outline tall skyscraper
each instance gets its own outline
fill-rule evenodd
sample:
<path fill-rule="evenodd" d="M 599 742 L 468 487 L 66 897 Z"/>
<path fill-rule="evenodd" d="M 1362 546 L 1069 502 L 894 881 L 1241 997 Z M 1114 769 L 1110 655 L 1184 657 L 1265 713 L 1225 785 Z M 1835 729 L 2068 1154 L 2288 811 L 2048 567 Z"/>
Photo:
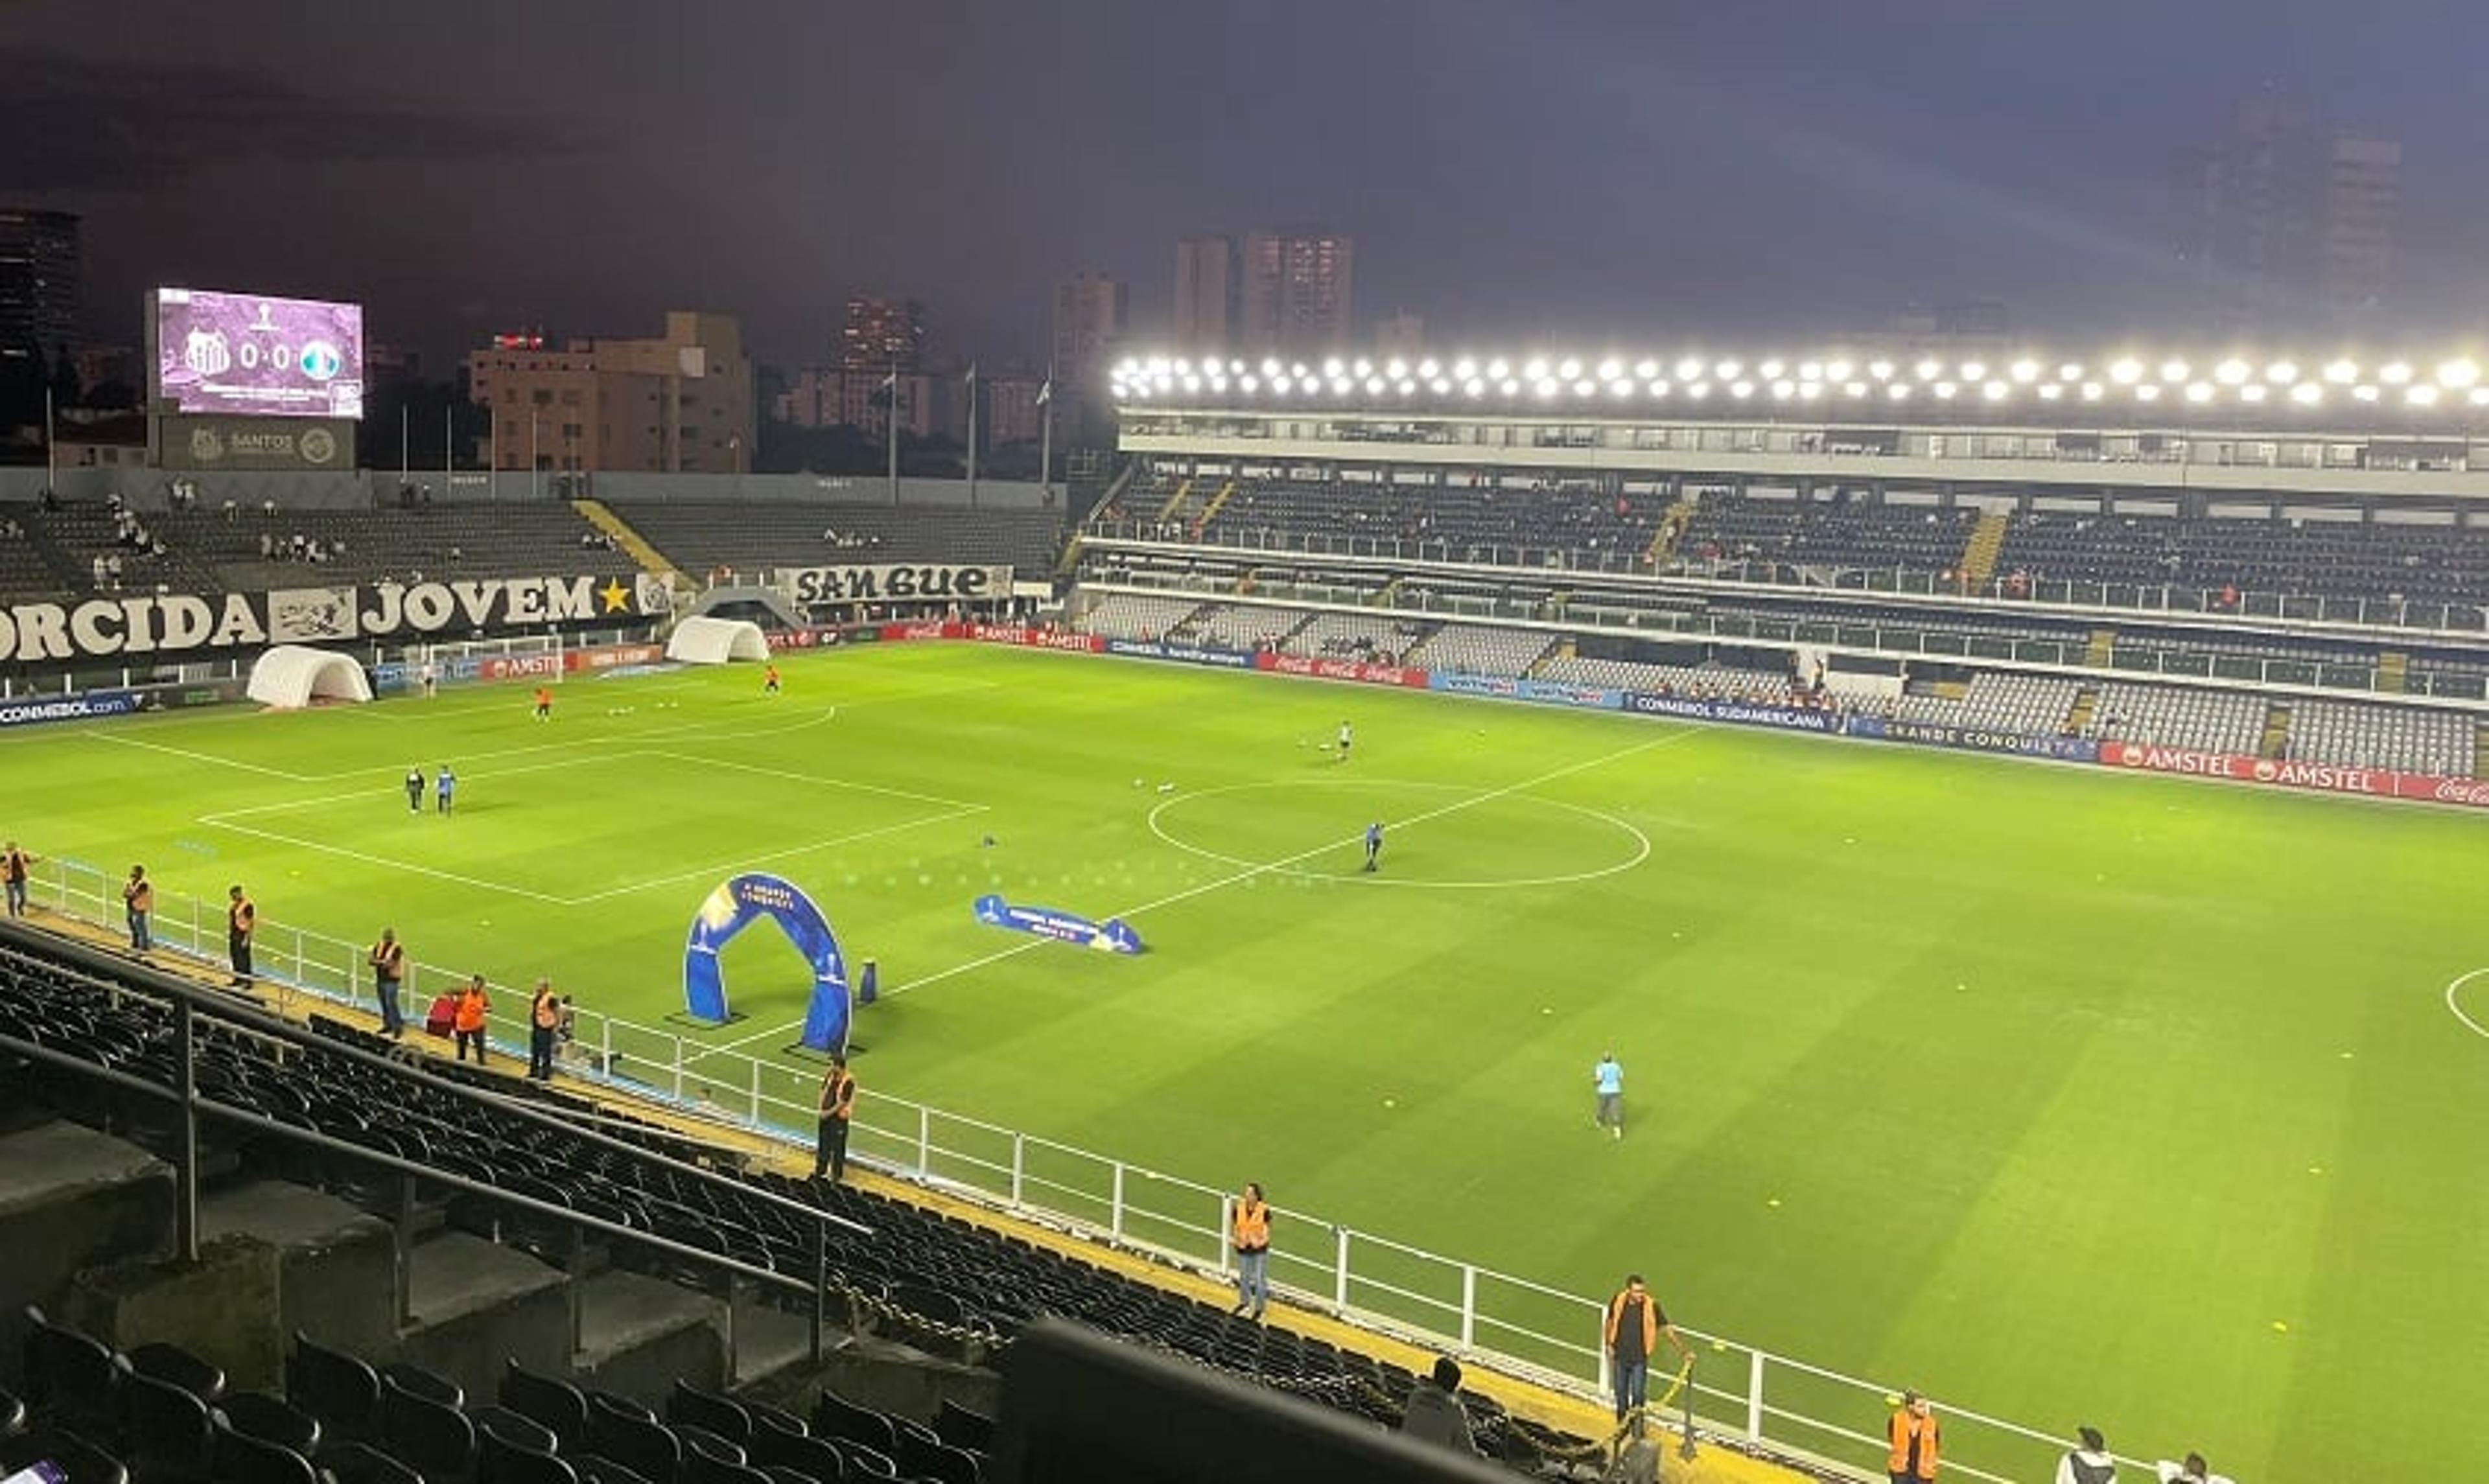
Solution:
<path fill-rule="evenodd" d="M 74 349 L 82 339 L 80 217 L 68 213 L 0 208 L 0 353 L 36 354 L 48 360 L 65 347 Z"/>
<path fill-rule="evenodd" d="M 2238 105 L 2226 133 L 2192 161 L 2186 182 L 2190 199 L 2185 253 L 2194 272 L 2201 316 L 2214 330 L 2275 334 L 2354 331 L 2367 327 L 2390 298 L 2401 197 L 2401 147 L 2398 141 L 2326 125 L 2299 106 L 2278 100 L 2254 98 Z"/>
<path fill-rule="evenodd" d="M 918 300 L 856 295 L 847 301 L 839 347 L 839 364 L 846 369 L 889 371 L 895 363 L 901 372 L 913 372 L 921 367 L 925 344 L 924 306 Z"/>
<path fill-rule="evenodd" d="M 1235 241 L 1227 236 L 1191 236 L 1179 241 L 1176 271 L 1175 344 L 1178 350 L 1192 355 L 1223 354 L 1233 347 L 1238 319 L 1241 257 Z"/>
<path fill-rule="evenodd" d="M 1105 390 L 1105 370 L 1111 349 L 1123 334 L 1128 300 L 1126 284 L 1109 277 L 1085 273 L 1057 287 L 1052 317 L 1052 370 L 1059 426 L 1074 431 L 1075 439 L 1088 430 L 1088 411 L 1101 405 Z"/>
<path fill-rule="evenodd" d="M 1238 350 L 1249 355 L 1320 355 L 1346 349 L 1351 329 L 1354 241 L 1319 228 L 1280 232 L 1255 232 L 1244 238 L 1240 273 Z"/>

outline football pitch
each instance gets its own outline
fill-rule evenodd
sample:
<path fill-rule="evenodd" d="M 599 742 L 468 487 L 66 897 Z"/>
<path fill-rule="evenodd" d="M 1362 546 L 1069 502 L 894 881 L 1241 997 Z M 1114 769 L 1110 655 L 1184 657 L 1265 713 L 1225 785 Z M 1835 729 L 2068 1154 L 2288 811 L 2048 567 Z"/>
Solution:
<path fill-rule="evenodd" d="M 288 716 L 227 709 L 0 735 L 0 834 L 119 875 L 143 861 L 165 889 L 213 901 L 245 882 L 269 920 L 364 942 L 393 924 L 420 963 L 488 974 L 512 1012 L 540 972 L 587 1007 L 654 1026 L 680 1009 L 683 934 L 706 893 L 744 867 L 787 875 L 824 906 L 850 957 L 879 960 L 884 1000 L 858 1013 L 862 1085 L 1220 1187 L 1259 1179 L 1278 1204 L 1584 1296 L 1643 1270 L 1678 1320 L 1791 1356 L 2054 1431 L 2093 1421 L 2131 1456 L 2202 1451 L 2247 1484 L 2477 1475 L 2489 1468 L 2489 932 L 2476 928 L 2480 818 L 2116 773 L 964 644 L 890 644 L 785 659 L 786 694 L 765 698 L 752 667 L 565 683 L 542 724 L 518 685 Z M 774 1056 L 802 1017 L 808 978 L 782 939 L 755 930 L 725 952 L 737 1023 L 687 1037 Z M 982 894 L 1132 924 L 1150 950 L 1130 959 L 982 927 L 969 903 Z M 1625 1138 L 1593 1129 L 1590 1065 L 1612 1049 L 1627 1070 Z M 461 778 L 456 814 L 408 811 L 403 776 L 449 763 Z M 1360 835 L 1385 824 L 1381 870 L 1362 872 Z M 1346 719 L 1357 728 L 1350 761 L 1323 747 Z M 1280 1222 L 1279 1246 L 1330 1240 Z"/>

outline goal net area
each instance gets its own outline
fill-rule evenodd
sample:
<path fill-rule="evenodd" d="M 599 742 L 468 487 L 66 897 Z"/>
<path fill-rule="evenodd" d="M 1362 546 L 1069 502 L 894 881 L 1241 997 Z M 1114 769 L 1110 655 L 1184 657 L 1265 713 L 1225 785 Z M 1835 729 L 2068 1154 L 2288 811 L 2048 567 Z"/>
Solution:
<path fill-rule="evenodd" d="M 419 689 L 427 670 L 438 684 L 445 685 L 477 681 L 524 680 L 529 683 L 553 684 L 564 681 L 569 668 L 564 656 L 569 647 L 558 634 L 411 645 L 404 653 L 409 688 Z"/>
<path fill-rule="evenodd" d="M 280 645 L 262 654 L 254 663 L 244 690 L 249 699 L 275 709 L 299 709 L 317 704 L 368 702 L 374 698 L 369 678 L 357 659 L 344 654 L 303 645 Z"/>
<path fill-rule="evenodd" d="M 665 657 L 675 663 L 712 665 L 738 661 L 766 662 L 770 653 L 764 635 L 758 624 L 748 620 L 732 620 L 695 615 L 680 620 L 668 643 Z"/>

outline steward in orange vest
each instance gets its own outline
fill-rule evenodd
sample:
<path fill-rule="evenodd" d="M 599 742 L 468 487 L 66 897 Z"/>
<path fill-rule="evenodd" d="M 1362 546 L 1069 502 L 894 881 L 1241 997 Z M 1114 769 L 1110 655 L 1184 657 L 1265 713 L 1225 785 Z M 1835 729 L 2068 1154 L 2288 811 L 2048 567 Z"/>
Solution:
<path fill-rule="evenodd" d="M 1937 1478 L 1940 1447 L 1940 1427 L 1926 1398 L 1914 1391 L 1905 1392 L 1903 1405 L 1891 1414 L 1888 1425 L 1890 1447 L 1887 1466 L 1890 1484 L 1925 1484 Z"/>

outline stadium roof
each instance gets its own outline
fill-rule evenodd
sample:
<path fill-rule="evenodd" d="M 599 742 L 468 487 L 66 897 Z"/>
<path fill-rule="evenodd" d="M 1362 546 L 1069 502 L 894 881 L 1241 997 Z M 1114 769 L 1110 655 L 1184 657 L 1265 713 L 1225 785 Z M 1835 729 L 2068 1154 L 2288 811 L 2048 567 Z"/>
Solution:
<path fill-rule="evenodd" d="M 2377 357 L 2155 352 L 2138 348 L 2092 357 L 1968 353 L 1768 355 L 1729 354 L 1465 356 L 1446 357 L 1330 357 L 1317 361 L 1148 355 L 1126 357 L 1110 373 L 1114 399 L 1123 406 L 1278 411 L 1290 409 L 1428 414 L 1553 413 L 1629 417 L 1799 414 L 1849 420 L 1954 413 L 2054 415 L 2087 407 L 2107 417 L 2239 414 L 2267 420 L 2329 413 L 2468 428 L 2489 412 L 2489 376 L 2471 355 Z"/>

